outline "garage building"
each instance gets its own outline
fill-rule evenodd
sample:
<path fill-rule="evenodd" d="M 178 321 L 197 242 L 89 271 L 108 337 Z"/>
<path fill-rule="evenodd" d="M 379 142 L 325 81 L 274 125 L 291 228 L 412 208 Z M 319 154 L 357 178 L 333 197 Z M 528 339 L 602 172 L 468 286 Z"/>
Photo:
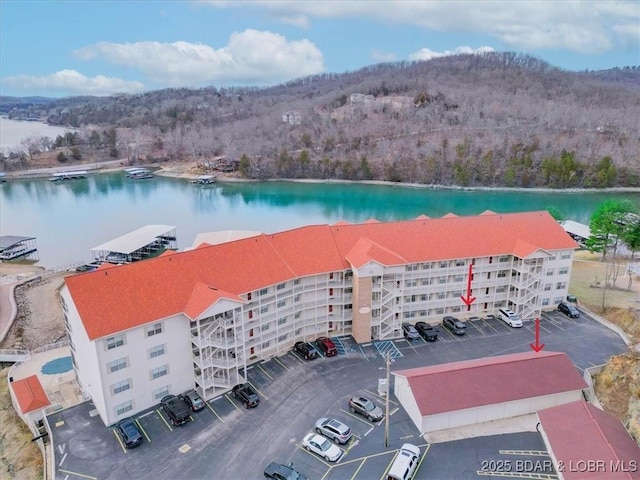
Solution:
<path fill-rule="evenodd" d="M 405 370 L 395 372 L 395 394 L 420 432 L 424 433 L 534 413 L 539 410 L 582 399 L 582 390 L 588 386 L 571 361 L 564 353 L 552 352 L 522 353 L 484 358 Z"/>

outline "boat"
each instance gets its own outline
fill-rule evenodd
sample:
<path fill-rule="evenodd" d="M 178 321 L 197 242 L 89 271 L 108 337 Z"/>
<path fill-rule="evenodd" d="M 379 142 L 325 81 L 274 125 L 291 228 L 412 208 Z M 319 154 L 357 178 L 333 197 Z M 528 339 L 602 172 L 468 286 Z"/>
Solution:
<path fill-rule="evenodd" d="M 192 184 L 201 185 L 210 185 L 216 183 L 216 176 L 214 175 L 204 175 L 197 177 L 192 180 L 191 181 Z"/>
<path fill-rule="evenodd" d="M 126 176 L 131 179 L 144 179 L 153 178 L 154 176 L 149 169 L 143 168 L 134 168 L 130 169 L 127 169 L 127 174 Z"/>

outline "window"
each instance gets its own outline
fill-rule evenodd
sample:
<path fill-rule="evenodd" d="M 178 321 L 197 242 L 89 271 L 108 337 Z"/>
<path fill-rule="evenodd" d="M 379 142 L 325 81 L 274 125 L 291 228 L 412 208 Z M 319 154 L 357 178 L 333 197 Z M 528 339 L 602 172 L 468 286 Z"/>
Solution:
<path fill-rule="evenodd" d="M 265 341 L 267 342 L 263 342 L 261 346 L 262 349 L 267 349 L 270 345 L 270 341 Z"/>
<path fill-rule="evenodd" d="M 426 301 L 427 299 L 427 294 L 421 294 L 420 296 L 420 300 L 422 301 Z"/>
<path fill-rule="evenodd" d="M 149 337 L 162 333 L 163 329 L 162 327 L 162 323 L 157 323 L 153 325 L 145 328 L 147 338 L 148 337 Z"/>
<path fill-rule="evenodd" d="M 430 283 L 430 279 L 424 278 L 422 279 L 421 280 L 421 285 L 426 286 L 424 285 L 429 285 Z"/>
<path fill-rule="evenodd" d="M 407 281 L 406 282 L 406 286 L 409 287 L 413 287 L 417 286 L 417 280 L 409 280 Z"/>
<path fill-rule="evenodd" d="M 439 277 L 438 278 L 438 282 L 439 284 L 443 284 L 446 283 L 447 279 L 447 277 L 443 276 Z"/>
<path fill-rule="evenodd" d="M 251 300 L 252 298 L 252 294 L 250 291 L 247 295 L 247 300 Z"/>
<path fill-rule="evenodd" d="M 405 318 L 411 318 L 415 317 L 415 313 L 416 313 L 415 311 L 411 311 L 409 312 L 405 312 Z"/>
<path fill-rule="evenodd" d="M 492 264 L 493 262 L 493 258 L 491 255 L 489 258 L 489 264 Z"/>
<path fill-rule="evenodd" d="M 558 282 L 556 286 L 556 289 L 565 289 L 566 287 L 566 282 Z"/>
<path fill-rule="evenodd" d="M 295 319 L 299 319 L 301 315 L 301 313 L 300 312 L 296 312 L 294 316 Z"/>
<path fill-rule="evenodd" d="M 260 313 L 267 313 L 269 309 L 269 306 L 267 305 L 262 305 L 260 309 Z"/>
<path fill-rule="evenodd" d="M 286 300 L 282 299 L 284 300 L 279 300 L 277 303 L 277 307 L 280 308 L 285 306 L 286 304 Z"/>
<path fill-rule="evenodd" d="M 301 295 L 299 294 L 297 295 L 295 295 L 294 300 L 294 302 L 299 302 L 301 298 Z"/>
<path fill-rule="evenodd" d="M 562 255 L 561 253 L 560 259 L 566 260 L 567 259 L 571 258 L 571 253 L 563 253 Z"/>
<path fill-rule="evenodd" d="M 554 269 L 549 269 L 548 271 L 547 269 L 546 275 L 549 276 L 553 276 L 554 274 Z"/>
<path fill-rule="evenodd" d="M 294 279 L 293 283 L 294 285 L 298 285 L 300 282 L 300 280 L 298 279 Z"/>
<path fill-rule="evenodd" d="M 250 338 L 254 336 L 254 330 L 252 327 L 249 331 L 249 336 Z"/>
<path fill-rule="evenodd" d="M 445 299 L 446 297 L 446 293 L 444 292 L 440 292 L 438 293 L 437 294 L 437 299 Z"/>
<path fill-rule="evenodd" d="M 335 273 L 331 272 L 329 274 L 329 279 L 333 279 L 334 278 L 334 274 Z"/>
<path fill-rule="evenodd" d="M 151 380 L 156 379 L 161 377 L 167 375 L 168 371 L 168 369 L 167 365 L 163 365 L 163 366 L 153 369 L 150 372 Z"/>
<path fill-rule="evenodd" d="M 253 318 L 253 312 L 254 311 L 250 310 L 248 312 L 248 318 L 251 319 Z"/>
<path fill-rule="evenodd" d="M 496 293 L 502 293 L 506 292 L 507 288 L 507 286 L 505 285 L 500 286 L 496 287 Z"/>
<path fill-rule="evenodd" d="M 502 256 L 499 258 L 499 262 L 504 263 L 504 262 L 508 262 L 509 260 L 509 256 Z"/>
<path fill-rule="evenodd" d="M 333 296 L 334 294 L 334 290 L 333 288 L 329 288 L 329 296 Z"/>
<path fill-rule="evenodd" d="M 497 276 L 499 278 L 505 278 L 507 275 L 507 271 L 505 270 L 500 270 L 502 271 L 498 271 Z"/>
<path fill-rule="evenodd" d="M 280 335 L 278 338 L 278 342 L 282 342 L 286 341 L 287 337 L 287 334 L 283 334 L 285 335 Z"/>
<path fill-rule="evenodd" d="M 269 330 L 270 326 L 268 323 L 261 326 L 261 331 L 265 331 Z"/>
<path fill-rule="evenodd" d="M 281 290 L 285 288 L 286 284 L 284 283 L 282 283 L 277 285 L 277 290 Z"/>
<path fill-rule="evenodd" d="M 154 400 L 159 400 L 163 397 L 169 394 L 169 386 L 166 385 L 164 386 L 154 390 L 152 393 Z"/>
<path fill-rule="evenodd" d="M 446 268 L 447 266 L 447 262 L 445 261 L 441 261 L 440 264 L 440 268 Z"/>
<path fill-rule="evenodd" d="M 552 285 L 550 284 L 545 284 L 544 289 L 544 291 L 550 291 L 552 287 Z"/>
<path fill-rule="evenodd" d="M 548 298 L 544 298 L 542 301 L 542 306 L 548 306 L 549 304 L 549 300 Z"/>
<path fill-rule="evenodd" d="M 115 335 L 117 336 L 110 337 L 105 340 L 105 342 L 107 350 L 111 350 L 121 346 L 124 345 L 124 336 L 122 335 Z"/>
<path fill-rule="evenodd" d="M 155 358 L 159 356 L 164 355 L 165 351 L 165 345 L 163 344 L 161 345 L 155 346 L 149 349 L 149 358 Z"/>
<path fill-rule="evenodd" d="M 414 271 L 418 270 L 418 265 L 416 264 L 411 264 L 406 266 L 406 271 Z"/>
<path fill-rule="evenodd" d="M 491 272 L 487 272 L 487 279 L 490 279 L 491 277 Z"/>
<path fill-rule="evenodd" d="M 562 267 L 558 269 L 558 274 L 563 275 L 567 274 L 568 272 L 568 267 Z"/>
<path fill-rule="evenodd" d="M 328 308 L 328 312 L 331 313 L 333 312 L 333 305 L 329 305 Z"/>
<path fill-rule="evenodd" d="M 465 261 L 463 260 L 457 260 L 455 265 L 458 266 L 465 266 Z"/>
<path fill-rule="evenodd" d="M 114 408 L 117 416 L 123 415 L 127 412 L 131 411 L 133 408 L 132 401 L 128 401 L 118 405 Z"/>
<path fill-rule="evenodd" d="M 464 280 L 464 276 L 462 275 L 455 275 L 453 280 L 456 282 L 460 282 Z"/>
<path fill-rule="evenodd" d="M 344 305 L 344 310 L 352 310 L 353 306 L 352 304 L 348 304 Z"/>
<path fill-rule="evenodd" d="M 112 385 L 112 387 L 111 385 L 112 395 L 116 395 L 130 389 L 131 384 L 130 379 L 125 380 Z"/>
<path fill-rule="evenodd" d="M 282 317 L 284 318 L 280 318 L 277 323 L 278 325 L 282 325 L 286 323 L 287 320 L 286 317 Z"/>
<path fill-rule="evenodd" d="M 260 296 L 265 295 L 268 293 L 268 288 L 264 288 L 260 290 L 259 289 L 259 294 Z"/>
<path fill-rule="evenodd" d="M 126 358 L 122 358 L 108 363 L 108 368 L 110 373 L 113 373 L 119 370 L 121 370 L 127 367 L 127 360 Z"/>

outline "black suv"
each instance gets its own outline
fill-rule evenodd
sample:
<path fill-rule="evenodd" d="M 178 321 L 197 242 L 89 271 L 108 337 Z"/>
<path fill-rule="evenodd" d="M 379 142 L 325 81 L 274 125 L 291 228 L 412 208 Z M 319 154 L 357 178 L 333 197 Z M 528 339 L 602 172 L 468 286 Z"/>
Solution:
<path fill-rule="evenodd" d="M 272 462 L 265 468 L 264 473 L 264 477 L 269 479 L 282 480 L 307 480 L 307 477 L 299 473 L 293 469 L 293 464 L 291 463 L 287 465 Z"/>
<path fill-rule="evenodd" d="M 577 318 L 581 315 L 580 314 L 577 308 L 574 306 L 570 304 L 564 302 L 560 302 L 557 307 L 558 310 L 566 315 L 571 318 Z"/>
<path fill-rule="evenodd" d="M 465 335 L 466 331 L 466 325 L 462 322 L 456 318 L 451 316 L 445 316 L 443 319 L 443 326 L 449 330 L 453 333 L 457 335 Z"/>
<path fill-rule="evenodd" d="M 184 400 L 192 411 L 199 411 L 205 407 L 205 403 L 200 396 L 195 390 L 189 390 L 181 395 L 181 399 Z"/>
<path fill-rule="evenodd" d="M 428 342 L 432 342 L 437 341 L 438 337 L 438 333 L 436 329 L 432 326 L 425 322 L 416 322 L 415 327 L 418 332 L 423 339 Z"/>
<path fill-rule="evenodd" d="M 186 403 L 180 398 L 174 395 L 167 395 L 160 400 L 164 411 L 169 417 L 174 426 L 182 425 L 191 420 L 190 411 Z"/>
<path fill-rule="evenodd" d="M 245 383 L 237 385 L 232 389 L 232 393 L 234 397 L 244 403 L 246 408 L 253 408 L 257 406 L 260 402 L 259 396 L 249 383 Z"/>
<path fill-rule="evenodd" d="M 143 438 L 140 432 L 133 419 L 128 418 L 122 420 L 117 424 L 116 428 L 122 440 L 127 448 L 132 448 L 138 446 L 143 442 Z"/>
<path fill-rule="evenodd" d="M 305 360 L 310 360 L 314 359 L 318 357 L 318 353 L 311 343 L 305 342 L 299 341 L 301 342 L 296 342 L 294 346 L 294 350 L 301 355 L 302 355 Z"/>

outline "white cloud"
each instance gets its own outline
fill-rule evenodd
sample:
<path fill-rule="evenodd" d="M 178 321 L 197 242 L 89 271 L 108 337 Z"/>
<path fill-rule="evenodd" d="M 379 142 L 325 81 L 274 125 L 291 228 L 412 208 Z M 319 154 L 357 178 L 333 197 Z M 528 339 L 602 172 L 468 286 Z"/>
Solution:
<path fill-rule="evenodd" d="M 317 73 L 324 71 L 323 56 L 319 49 L 309 40 L 290 41 L 281 35 L 269 32 L 248 29 L 242 32 L 232 34 L 227 45 L 217 50 L 207 45 L 190 43 L 182 41 L 172 43 L 150 42 L 142 42 L 121 44 L 104 42 L 91 45 L 75 51 L 76 57 L 86 60 L 101 59 L 116 65 L 138 70 L 154 82 L 166 86 L 202 85 L 215 83 L 238 82 L 249 84 L 269 84 Z"/>
<path fill-rule="evenodd" d="M 305 17 L 304 25 L 308 25 L 311 18 L 370 18 L 382 22 L 417 26 L 436 31 L 473 33 L 490 35 L 504 42 L 507 46 L 527 49 L 556 48 L 582 53 L 602 53 L 616 47 L 616 40 L 630 28 L 640 29 L 640 3 L 633 1 L 612 1 L 596 2 L 589 0 L 555 1 L 525 1 L 463 0 L 415 1 L 411 0 L 367 1 L 317 1 L 313 2 L 294 0 L 238 0 L 231 2 L 217 1 L 205 2 L 220 8 L 248 6 L 265 8 L 275 17 Z M 621 33 L 619 25 L 627 25 Z"/>
<path fill-rule="evenodd" d="M 630 24 L 622 24 L 613 26 L 613 30 L 616 34 L 620 43 L 624 46 L 637 49 L 635 50 L 640 52 L 640 25 L 634 24 L 628 23 Z"/>
<path fill-rule="evenodd" d="M 382 50 L 375 49 L 371 51 L 371 55 L 372 59 L 376 62 L 391 62 L 397 60 L 397 57 L 395 53 L 382 51 Z"/>
<path fill-rule="evenodd" d="M 480 54 L 494 51 L 493 47 L 484 46 L 474 49 L 468 46 L 461 46 L 451 50 L 446 50 L 442 52 L 438 52 L 431 50 L 428 48 L 423 48 L 420 50 L 409 55 L 409 60 L 428 60 L 441 57 L 462 54 Z"/>
<path fill-rule="evenodd" d="M 45 90 L 62 93 L 66 95 L 90 95 L 103 96 L 118 93 L 137 93 L 144 90 L 144 86 L 141 82 L 124 80 L 118 78 L 102 76 L 88 77 L 74 70 L 61 70 L 47 76 L 21 75 L 2 78 L 2 84 L 21 90 Z"/>

